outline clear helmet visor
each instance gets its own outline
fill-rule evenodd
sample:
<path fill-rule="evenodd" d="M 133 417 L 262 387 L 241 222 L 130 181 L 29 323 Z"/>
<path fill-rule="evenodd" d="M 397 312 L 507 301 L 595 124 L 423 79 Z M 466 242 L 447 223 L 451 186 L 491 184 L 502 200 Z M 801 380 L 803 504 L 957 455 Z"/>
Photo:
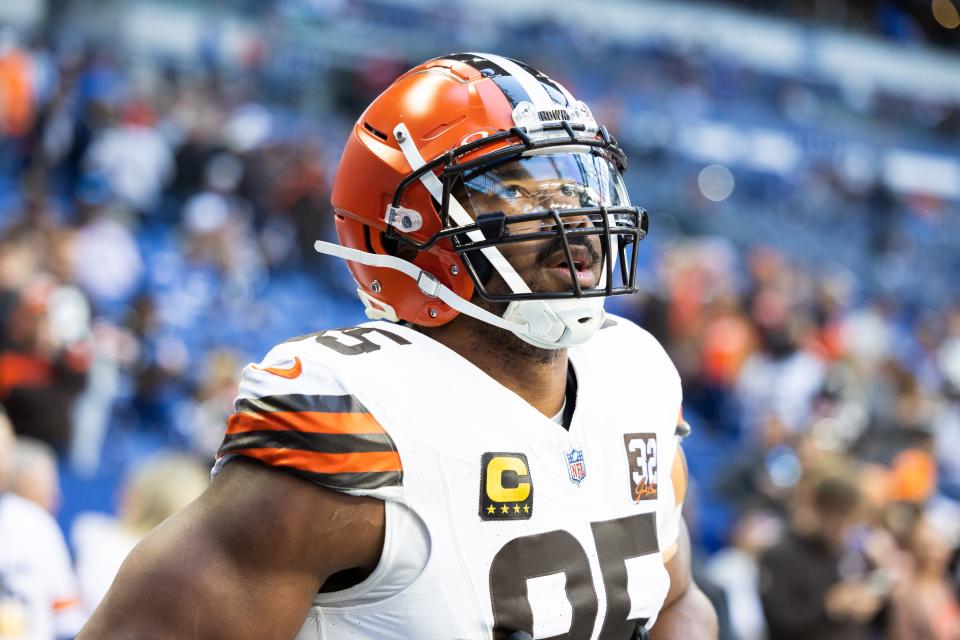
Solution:
<path fill-rule="evenodd" d="M 593 151 L 568 151 L 527 155 L 464 174 L 452 194 L 477 221 L 503 216 L 504 222 L 496 246 L 533 293 L 557 297 L 619 293 L 621 288 L 627 287 L 628 259 L 625 249 L 635 241 L 639 220 L 631 205 L 620 171 L 604 154 Z M 481 295 L 510 293 L 480 252 L 470 251 L 463 256 L 474 266 L 482 285 Z"/>

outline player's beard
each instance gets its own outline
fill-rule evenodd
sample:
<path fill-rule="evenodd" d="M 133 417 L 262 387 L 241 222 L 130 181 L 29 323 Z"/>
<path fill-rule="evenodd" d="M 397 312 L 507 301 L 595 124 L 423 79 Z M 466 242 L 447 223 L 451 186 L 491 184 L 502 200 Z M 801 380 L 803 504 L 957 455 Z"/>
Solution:
<path fill-rule="evenodd" d="M 471 335 L 475 336 L 472 346 L 490 355 L 496 356 L 508 366 L 514 367 L 531 363 L 549 365 L 555 362 L 563 350 L 541 348 L 524 341 L 514 333 L 462 314 L 454 322 L 470 323 Z M 541 290 L 541 276 L 547 260 L 558 251 L 562 249 L 562 244 L 559 238 L 553 242 L 546 243 L 537 251 L 536 267 L 528 277 L 524 277 L 532 291 Z M 499 272 L 490 268 L 483 284 L 486 290 L 493 295 L 510 294 L 511 290 Z M 503 316 L 510 303 L 489 301 L 475 292 L 471 300 L 472 303 L 498 316 Z M 596 251 L 590 246 L 590 251 Z"/>
<path fill-rule="evenodd" d="M 454 322 L 462 321 L 471 324 L 471 333 L 474 337 L 472 347 L 502 360 L 506 367 L 518 368 L 529 363 L 548 365 L 553 364 L 560 355 L 562 349 L 545 349 L 530 344 L 511 332 L 462 314 Z M 506 310 L 508 303 L 486 301 L 476 294 L 471 302 L 501 317 Z"/>
<path fill-rule="evenodd" d="M 477 342 L 474 346 L 493 354 L 502 353 L 502 360 L 514 364 L 521 362 L 533 362 L 546 365 L 555 362 L 563 349 L 545 349 L 532 345 L 507 330 L 462 315 L 457 320 L 472 321 L 476 326 L 472 327 Z M 559 235 L 548 242 L 544 242 L 537 250 L 534 268 L 526 275 L 521 274 L 532 291 L 544 291 L 542 280 L 544 271 L 552 257 L 563 250 L 564 245 Z M 509 294 L 511 291 L 506 282 L 495 269 L 490 268 L 483 283 L 486 290 L 493 295 Z M 595 264 L 602 264 L 603 254 L 590 238 L 581 236 L 567 239 L 570 246 L 583 246 L 588 250 Z M 476 292 L 470 302 L 494 314 L 502 317 L 510 303 L 486 301 Z"/>
<path fill-rule="evenodd" d="M 531 364 L 552 365 L 564 353 L 566 349 L 544 349 L 528 343 L 510 331 L 489 324 L 465 314 L 461 314 L 447 326 L 461 328 L 471 337 L 470 348 L 478 352 L 495 357 L 507 367 L 516 368 Z M 542 280 L 546 263 L 564 247 L 559 235 L 554 241 L 544 243 L 538 248 L 534 267 L 522 276 L 532 291 L 542 291 Z M 487 292 L 493 295 L 511 294 L 511 290 L 499 272 L 488 267 L 483 284 Z M 479 293 L 474 293 L 470 301 L 477 306 L 502 317 L 510 303 L 485 300 Z M 581 245 L 587 247 L 595 263 L 602 264 L 603 254 L 587 237 L 574 237 L 569 240 L 570 245 Z M 429 334 L 430 330 L 423 331 Z"/>

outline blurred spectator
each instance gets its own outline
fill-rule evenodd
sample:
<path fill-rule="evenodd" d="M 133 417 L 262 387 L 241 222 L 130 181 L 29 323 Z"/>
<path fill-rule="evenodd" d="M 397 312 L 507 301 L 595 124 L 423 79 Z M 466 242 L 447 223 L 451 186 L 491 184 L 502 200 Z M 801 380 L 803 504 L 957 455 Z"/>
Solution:
<path fill-rule="evenodd" d="M 760 423 L 759 431 L 749 439 L 744 449 L 736 454 L 718 479 L 718 492 L 744 513 L 753 509 L 766 510 L 783 516 L 787 501 L 804 470 L 792 437 L 780 419 L 769 413 Z"/>
<path fill-rule="evenodd" d="M 4 403 L 18 433 L 41 439 L 63 453 L 70 441 L 72 402 L 84 387 L 88 362 L 88 351 L 85 341 L 89 318 L 89 309 L 85 298 L 76 288 L 60 285 L 52 276 L 34 275 L 19 290 L 7 291 L 9 303 L 8 314 L 3 320 L 4 333 L 0 342 L 0 402 Z M 10 260 L 18 260 L 15 253 Z"/>
<path fill-rule="evenodd" d="M 114 304 L 127 302 L 141 284 L 144 269 L 143 260 L 131 229 L 130 216 L 118 205 L 107 207 L 84 207 L 83 213 L 87 218 L 73 236 L 69 249 L 72 273 L 79 287 L 92 298 L 93 302 L 106 310 L 112 310 Z M 93 261 L 90 256 L 98 256 Z"/>
<path fill-rule="evenodd" d="M 816 481 L 808 497 L 803 498 L 794 513 L 790 531 L 784 540 L 764 553 L 760 562 L 760 593 L 771 638 L 779 640 L 797 640 L 815 638 L 819 640 L 852 640 L 868 637 L 868 624 L 881 608 L 882 600 L 868 583 L 854 579 L 844 579 L 840 572 L 848 534 L 856 521 L 860 497 L 859 489 L 850 477 L 826 476 Z"/>
<path fill-rule="evenodd" d="M 125 557 L 144 536 L 170 516 L 185 507 L 203 492 L 209 482 L 209 468 L 191 458 L 176 454 L 160 454 L 140 465 L 132 474 L 123 488 L 117 517 L 96 513 L 81 514 L 75 521 L 71 538 L 76 549 L 76 565 L 84 603 L 92 611 L 107 592 Z"/>
<path fill-rule="evenodd" d="M 874 403 L 875 411 L 866 430 L 853 446 L 853 451 L 863 459 L 890 465 L 895 458 L 907 449 L 933 451 L 932 421 L 936 407 L 915 375 L 899 364 L 888 360 L 883 365 L 886 369 L 876 382 L 882 386 L 878 391 L 884 395 L 884 399 Z M 933 487 L 927 487 L 927 496 Z M 923 495 L 917 498 L 928 497 Z"/>
<path fill-rule="evenodd" d="M 142 214 L 149 214 L 158 203 L 162 189 L 170 179 L 173 169 L 173 155 L 169 144 L 155 126 L 155 116 L 150 105 L 134 101 L 124 106 L 117 123 L 105 129 L 94 138 L 87 153 L 86 164 L 88 170 L 104 174 L 111 188 L 120 200 Z"/>
<path fill-rule="evenodd" d="M 758 558 L 781 536 L 782 522 L 777 516 L 757 511 L 747 514 L 738 521 L 732 537 L 733 543 L 731 547 L 722 550 L 712 556 L 706 567 L 706 574 L 714 584 L 722 586 L 727 602 L 731 625 L 735 640 L 764 640 L 766 636 L 766 626 L 759 594 L 759 573 Z"/>
<path fill-rule="evenodd" d="M 809 415 L 813 397 L 822 388 L 825 372 L 822 362 L 812 354 L 800 349 L 800 320 L 789 308 L 791 301 L 785 293 L 771 287 L 759 289 L 753 296 L 752 315 L 760 331 L 761 349 L 745 361 L 737 381 L 736 392 L 749 423 L 772 412 L 791 432 L 800 431 Z"/>
<path fill-rule="evenodd" d="M 17 46 L 16 32 L 9 28 L 0 26 L 0 135 L 15 139 L 26 135 L 32 123 L 34 106 L 34 89 L 31 74 L 31 62 L 27 54 Z"/>
<path fill-rule="evenodd" d="M 13 461 L 14 461 L 9 487 L 12 492 L 36 504 L 52 515 L 56 515 L 60 507 L 61 498 L 60 481 L 56 455 L 52 447 L 41 441 L 25 436 L 16 437 Z"/>
<path fill-rule="evenodd" d="M 956 640 L 960 635 L 960 608 L 955 591 L 948 576 L 950 546 L 944 536 L 927 520 L 920 520 L 913 528 L 909 541 L 909 550 L 913 558 L 913 565 L 905 578 L 898 584 L 893 593 L 888 637 L 892 640 Z"/>
<path fill-rule="evenodd" d="M 6 490 L 14 451 L 14 436 L 9 420 L 0 413 L 0 541 L 0 638 L 26 638 L 32 640 L 51 640 L 55 638 L 72 637 L 78 632 L 84 621 L 68 551 L 56 521 L 42 508 Z"/>
<path fill-rule="evenodd" d="M 235 352 L 227 349 L 219 349 L 209 353 L 203 364 L 202 382 L 195 391 L 194 396 L 183 408 L 183 417 L 179 422 L 192 452 L 202 459 L 213 460 L 223 438 L 223 428 L 233 411 L 239 380 L 239 373 L 245 363 Z"/>

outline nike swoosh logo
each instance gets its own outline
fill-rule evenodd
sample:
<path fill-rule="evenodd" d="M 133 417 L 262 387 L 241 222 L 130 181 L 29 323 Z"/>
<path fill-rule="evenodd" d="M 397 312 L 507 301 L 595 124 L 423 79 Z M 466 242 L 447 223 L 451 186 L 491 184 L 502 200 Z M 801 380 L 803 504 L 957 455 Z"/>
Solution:
<path fill-rule="evenodd" d="M 253 365 L 253 368 L 267 372 L 286 379 L 294 379 L 300 376 L 302 372 L 302 364 L 299 358 L 295 356 L 294 361 L 294 365 L 288 368 L 270 367 L 261 367 L 257 365 Z"/>

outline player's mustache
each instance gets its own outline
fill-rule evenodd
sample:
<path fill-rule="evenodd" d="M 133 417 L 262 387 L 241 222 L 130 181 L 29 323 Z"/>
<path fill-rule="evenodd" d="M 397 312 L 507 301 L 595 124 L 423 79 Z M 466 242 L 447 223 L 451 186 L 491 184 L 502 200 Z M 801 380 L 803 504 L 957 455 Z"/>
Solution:
<path fill-rule="evenodd" d="M 567 241 L 570 247 L 581 246 L 585 248 L 589 253 L 593 264 L 599 261 L 601 257 L 590 237 L 584 236 L 575 236 L 573 237 L 568 237 Z M 536 257 L 537 263 L 542 263 L 555 254 L 564 249 L 563 239 L 558 235 L 538 251 Z"/>

